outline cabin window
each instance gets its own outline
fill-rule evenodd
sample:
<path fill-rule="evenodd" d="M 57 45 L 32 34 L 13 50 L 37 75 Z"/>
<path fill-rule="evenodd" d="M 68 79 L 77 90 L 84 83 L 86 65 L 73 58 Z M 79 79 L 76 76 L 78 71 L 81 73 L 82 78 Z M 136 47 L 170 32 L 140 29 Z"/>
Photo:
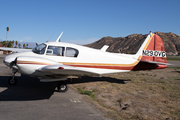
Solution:
<path fill-rule="evenodd" d="M 48 55 L 62 56 L 64 56 L 64 47 L 54 46 L 48 46 L 46 53 Z"/>
<path fill-rule="evenodd" d="M 69 47 L 67 47 L 66 50 L 66 57 L 77 57 L 79 53 L 80 52 L 76 49 Z"/>
<path fill-rule="evenodd" d="M 41 44 L 37 46 L 32 50 L 34 53 L 40 54 L 44 54 L 46 46 L 45 44 Z"/>

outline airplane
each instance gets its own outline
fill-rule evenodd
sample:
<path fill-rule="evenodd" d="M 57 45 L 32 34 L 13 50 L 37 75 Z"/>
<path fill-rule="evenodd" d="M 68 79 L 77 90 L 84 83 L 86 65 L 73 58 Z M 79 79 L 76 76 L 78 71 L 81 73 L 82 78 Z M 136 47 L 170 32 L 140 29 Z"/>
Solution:
<path fill-rule="evenodd" d="M 60 92 L 66 92 L 68 89 L 68 85 L 66 82 L 67 78 L 71 78 L 75 77 L 80 78 L 84 75 L 99 75 L 113 73 L 117 73 L 135 71 L 141 70 L 162 69 L 166 68 L 168 64 L 166 58 L 166 54 L 163 42 L 161 38 L 157 35 L 151 32 L 150 32 L 136 54 L 126 54 L 106 52 L 108 46 L 106 45 L 99 49 L 95 49 L 80 45 L 73 44 L 67 43 L 59 42 L 62 32 L 56 41 L 57 42 L 46 42 L 41 44 L 37 46 L 31 50 L 25 49 L 11 48 L 6 48 L 0 47 L 0 49 L 15 51 L 17 51 L 20 53 L 16 53 L 6 56 L 3 60 L 4 64 L 12 69 L 13 75 L 9 78 L 8 83 L 11 85 L 15 85 L 17 82 L 15 75 L 17 72 L 38 78 L 42 82 L 49 82 L 58 81 L 59 83 L 56 89 Z"/>

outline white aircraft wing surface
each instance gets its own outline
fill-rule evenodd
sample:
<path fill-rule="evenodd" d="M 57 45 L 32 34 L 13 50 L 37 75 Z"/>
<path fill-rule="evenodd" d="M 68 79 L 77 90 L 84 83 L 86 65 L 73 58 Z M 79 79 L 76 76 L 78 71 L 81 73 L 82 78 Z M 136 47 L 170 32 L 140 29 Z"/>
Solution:
<path fill-rule="evenodd" d="M 32 51 L 32 49 L 28 49 L 18 48 L 12 48 L 4 47 L 0 47 L 0 50 L 6 50 L 14 52 L 27 52 Z"/>
<path fill-rule="evenodd" d="M 96 74 L 96 75 L 98 74 L 94 72 L 86 69 L 84 68 L 69 66 L 67 66 L 62 64 L 58 64 L 56 65 L 51 65 L 40 68 L 38 71 L 51 74 L 67 75 L 78 75 L 87 74 L 85 75 L 90 74 Z"/>

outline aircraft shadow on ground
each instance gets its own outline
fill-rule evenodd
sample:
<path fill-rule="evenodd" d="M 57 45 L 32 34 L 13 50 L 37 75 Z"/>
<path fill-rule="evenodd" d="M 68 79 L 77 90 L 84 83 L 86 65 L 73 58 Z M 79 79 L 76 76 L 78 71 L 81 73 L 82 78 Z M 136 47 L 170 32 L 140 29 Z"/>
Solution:
<path fill-rule="evenodd" d="M 172 71 L 175 72 L 180 73 L 180 71 Z"/>
<path fill-rule="evenodd" d="M 21 75 L 21 77 L 17 77 L 17 84 L 14 86 L 9 85 L 8 82 L 8 78 L 11 76 L 0 76 L 0 85 L 1 89 L 0 94 L 0 101 L 25 101 L 36 100 L 49 99 L 53 94 L 56 90 L 55 90 L 58 83 L 56 82 L 41 82 L 36 78 L 30 77 L 25 75 Z M 104 81 L 111 82 L 109 83 L 114 83 L 125 84 L 125 81 L 130 81 L 129 79 L 125 80 L 116 79 L 108 77 L 83 77 L 80 79 L 73 79 L 72 81 L 68 80 L 67 81 L 68 84 L 74 84 L 91 82 Z M 5 88 L 3 91 L 3 87 Z"/>
<path fill-rule="evenodd" d="M 132 81 L 129 79 L 119 79 L 108 77 L 92 77 L 84 76 L 80 79 L 72 79 L 72 83 L 69 79 L 68 82 L 68 84 L 73 84 L 82 83 L 93 82 L 97 82 L 100 81 L 98 82 L 102 81 L 100 82 L 106 81 L 107 82 L 114 83 L 125 84 L 125 81 Z"/>
<path fill-rule="evenodd" d="M 21 101 L 36 100 L 49 99 L 52 95 L 53 94 L 55 89 L 57 85 L 57 83 L 55 82 L 51 82 L 47 83 L 39 82 L 39 80 L 35 78 L 30 77 L 25 75 L 20 76 L 22 77 L 17 77 L 17 81 L 18 80 L 16 85 L 12 86 L 8 84 L 8 80 L 9 76 L 0 76 L 0 87 L 5 87 L 6 89 L 1 91 L 0 94 L 0 101 Z"/>

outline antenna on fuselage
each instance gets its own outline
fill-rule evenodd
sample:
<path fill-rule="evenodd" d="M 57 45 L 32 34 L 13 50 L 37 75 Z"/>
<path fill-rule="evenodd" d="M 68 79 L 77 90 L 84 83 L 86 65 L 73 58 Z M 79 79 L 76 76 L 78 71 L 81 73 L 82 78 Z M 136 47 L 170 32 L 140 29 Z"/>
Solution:
<path fill-rule="evenodd" d="M 51 41 L 50 39 L 51 39 L 54 33 L 54 31 L 48 41 L 46 42 Z"/>
<path fill-rule="evenodd" d="M 63 33 L 62 31 L 61 33 L 57 39 L 56 42 L 60 42 L 60 39 Z"/>

